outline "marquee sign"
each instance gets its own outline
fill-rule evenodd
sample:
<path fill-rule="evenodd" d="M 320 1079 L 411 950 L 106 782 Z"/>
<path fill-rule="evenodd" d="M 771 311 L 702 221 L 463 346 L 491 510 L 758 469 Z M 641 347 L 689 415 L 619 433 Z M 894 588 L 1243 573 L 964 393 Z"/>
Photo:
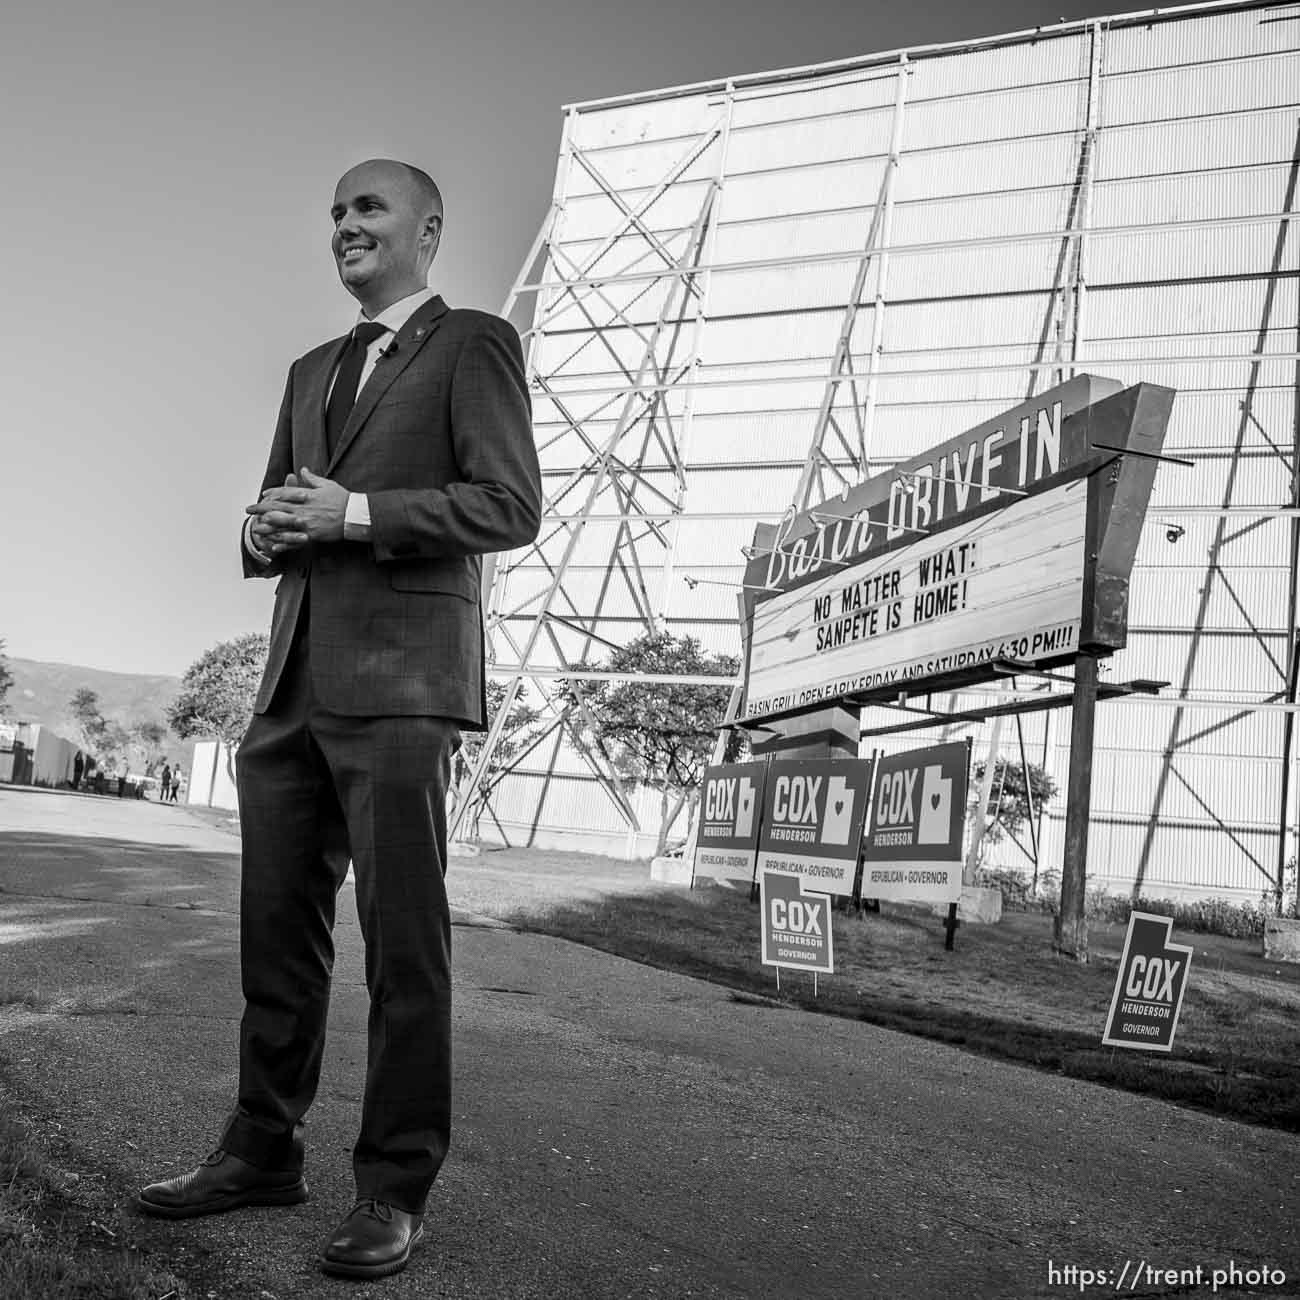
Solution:
<path fill-rule="evenodd" d="M 808 511 L 788 514 L 778 526 L 759 525 L 745 579 L 745 719 L 785 716 L 839 700 L 861 700 L 989 679 L 995 659 L 1044 666 L 1069 661 L 1082 647 L 1103 655 L 1123 647 L 1126 638 L 1128 580 L 1174 393 L 1149 383 L 1122 390 L 1119 382 L 1085 375 L 1077 377 Z"/>

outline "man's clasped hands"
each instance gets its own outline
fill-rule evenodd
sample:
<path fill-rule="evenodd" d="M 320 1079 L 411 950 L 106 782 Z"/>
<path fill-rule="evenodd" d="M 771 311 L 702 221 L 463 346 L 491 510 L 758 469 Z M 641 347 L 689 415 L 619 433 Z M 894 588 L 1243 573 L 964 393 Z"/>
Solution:
<path fill-rule="evenodd" d="M 287 475 L 283 486 L 266 489 L 258 502 L 246 507 L 246 513 L 252 517 L 251 536 L 253 542 L 264 555 L 275 555 L 300 548 L 311 542 L 329 542 L 342 540 L 349 492 L 337 482 L 317 475 L 304 466 L 298 474 L 292 472 Z"/>

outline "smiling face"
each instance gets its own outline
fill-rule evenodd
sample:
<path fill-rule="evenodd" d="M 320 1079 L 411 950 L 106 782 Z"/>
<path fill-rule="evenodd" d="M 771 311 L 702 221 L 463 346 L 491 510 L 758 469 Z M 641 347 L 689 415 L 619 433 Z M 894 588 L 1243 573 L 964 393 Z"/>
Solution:
<path fill-rule="evenodd" d="M 377 160 L 363 163 L 347 172 L 338 184 L 330 214 L 334 225 L 332 248 L 341 281 L 371 318 L 398 300 L 426 287 L 428 270 L 437 248 L 442 226 L 441 203 L 436 190 L 421 184 L 419 176 L 396 162 Z"/>

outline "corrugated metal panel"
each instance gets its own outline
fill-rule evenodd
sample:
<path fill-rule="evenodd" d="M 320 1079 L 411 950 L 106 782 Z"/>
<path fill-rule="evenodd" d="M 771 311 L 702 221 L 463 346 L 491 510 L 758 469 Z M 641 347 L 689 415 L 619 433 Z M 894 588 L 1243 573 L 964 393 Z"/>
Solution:
<path fill-rule="evenodd" d="M 1254 390 L 1247 410 L 1243 410 L 1243 394 L 1237 389 L 1220 392 L 1180 392 L 1175 402 L 1165 445 L 1171 453 L 1190 447 L 1218 446 L 1251 450 L 1279 448 L 1285 456 L 1292 446 L 1290 428 L 1293 419 L 1294 389 L 1289 386 Z M 1279 331 L 1279 339 L 1269 339 L 1268 350 L 1284 343 L 1288 331 Z M 1249 347 L 1238 349 L 1237 341 L 1247 336 L 1230 336 L 1234 350 L 1249 351 Z"/>
<path fill-rule="evenodd" d="M 1140 361 L 1163 358 L 1203 357 L 1210 361 L 1223 357 L 1248 357 L 1252 354 L 1286 356 L 1296 351 L 1294 328 L 1275 328 L 1270 330 L 1189 332 L 1120 339 L 1088 339 L 1086 346 L 1090 361 L 1096 360 L 1098 368 L 1113 360 Z M 1270 312 L 1270 318 L 1276 325 L 1279 319 L 1275 312 Z"/>
<path fill-rule="evenodd" d="M 990 401 L 1005 410 L 1026 399 L 1026 377 L 1024 370 L 1013 368 L 946 375 L 924 373 L 914 376 L 891 369 L 880 371 L 877 382 L 880 400 L 901 405 L 941 401 L 962 404 Z M 1037 388 L 1049 387 L 1052 381 L 1047 377 Z"/>
<path fill-rule="evenodd" d="M 493 801 L 493 809 L 502 820 L 528 824 L 541 815 L 549 824 L 575 827 L 622 824 L 607 791 L 593 780 L 559 776 L 550 779 L 540 776 L 521 773 L 513 773 L 502 781 Z"/>
<path fill-rule="evenodd" d="M 972 426 L 972 409 L 964 405 L 937 406 L 888 407 L 878 411 L 871 448 L 874 455 L 884 458 L 903 459 L 964 432 Z"/>
<path fill-rule="evenodd" d="M 1023 150 L 1037 149 L 1043 135 L 1082 128 L 1086 120 L 1088 82 L 1085 78 L 927 101 L 912 100 L 907 104 L 904 143 L 906 149 L 945 147 L 985 142 L 990 139 L 1018 137 Z"/>
<path fill-rule="evenodd" d="M 797 158 L 802 163 L 817 164 L 882 155 L 888 153 L 893 111 L 877 108 L 823 119 L 773 123 L 764 126 L 732 131 L 729 146 L 728 171 L 738 173 L 765 169 L 786 159 Z"/>
<path fill-rule="evenodd" d="M 629 574 L 616 573 L 610 578 L 605 567 L 596 570 L 579 565 L 567 568 L 562 582 L 559 612 L 569 616 L 597 611 L 609 618 L 639 617 L 643 609 L 634 599 L 628 583 L 636 578 L 631 563 L 632 552 L 623 551 L 628 560 Z M 531 593 L 548 589 L 552 576 L 537 568 L 521 569 L 512 574 L 512 603 L 525 599 Z M 650 591 L 655 590 L 666 553 L 661 545 L 636 549 L 635 553 Z"/>
<path fill-rule="evenodd" d="M 1171 471 L 1158 474 L 1152 495 L 1152 510 L 1175 504 L 1221 503 L 1283 506 L 1290 486 L 1290 472 L 1282 459 L 1248 458 L 1201 458 L 1194 467 L 1176 475 Z"/>
<path fill-rule="evenodd" d="M 583 149 L 596 150 L 698 134 L 716 119 L 718 111 L 707 93 L 696 93 L 617 107 L 589 109 L 575 114 L 572 139 L 575 145 Z"/>
<path fill-rule="evenodd" d="M 782 373 L 797 373 L 800 367 L 791 363 L 809 360 L 817 362 L 816 373 L 828 373 L 844 315 L 843 304 L 825 310 L 773 315 L 710 320 L 701 339 L 701 352 L 712 368 L 752 362 L 782 363 Z M 863 309 L 859 311 L 854 340 L 864 331 L 870 337 L 871 309 Z M 769 391 L 770 404 L 789 406 L 787 394 L 778 388 Z"/>
<path fill-rule="evenodd" d="M 1240 11 L 1185 17 L 1181 20 L 1129 25 L 1108 30 L 1105 39 L 1105 69 L 1108 74 L 1206 61 L 1210 59 L 1230 59 L 1291 49 L 1296 44 L 1294 20 L 1300 13 L 1300 5 L 1284 4 Z"/>
<path fill-rule="evenodd" d="M 1288 161 L 1293 156 L 1296 142 L 1296 124 L 1294 110 L 1282 109 L 1227 117 L 1112 128 L 1101 131 L 1096 152 L 1097 181 L 1203 169 L 1209 159 L 1218 164 L 1228 161 L 1239 167 Z"/>
<path fill-rule="evenodd" d="M 846 253 L 844 260 L 793 268 L 778 268 L 761 271 L 741 271 L 719 270 L 713 272 L 710 289 L 710 308 L 715 314 L 726 315 L 753 312 L 796 311 L 842 305 L 853 284 L 857 258 L 855 253 Z"/>
<path fill-rule="evenodd" d="M 1277 213 L 1283 209 L 1290 170 L 1289 164 L 1274 164 L 1251 168 L 1228 168 L 1166 176 L 1099 183 L 1093 187 L 1090 209 L 1092 226 L 1101 227 L 1173 222 L 1210 217 L 1237 217 Z M 1053 228 L 1046 224 L 1038 229 Z"/>
<path fill-rule="evenodd" d="M 569 194 L 590 195 L 600 193 L 603 184 L 620 192 L 645 187 L 653 189 L 665 181 L 689 155 L 695 158 L 680 174 L 685 181 L 704 179 L 716 174 L 718 139 L 697 155 L 696 148 L 704 142 L 703 132 L 700 137 L 662 141 L 653 140 L 638 144 L 604 150 L 589 156 L 589 161 L 600 178 L 600 182 L 583 167 L 576 165 L 571 168 Z"/>
<path fill-rule="evenodd" d="M 1090 279 L 1100 284 L 1142 279 L 1148 281 L 1219 276 L 1249 275 L 1276 263 L 1282 270 L 1296 267 L 1300 250 L 1300 234 L 1294 221 L 1289 223 L 1283 247 L 1279 249 L 1280 226 L 1258 224 L 1233 228 L 1164 231 L 1116 236 L 1095 235 L 1089 243 L 1088 268 Z"/>
<path fill-rule="evenodd" d="M 1277 633 L 1284 632 L 1290 576 L 1287 567 L 1233 569 L 1211 578 L 1202 563 L 1193 568 L 1135 568 L 1131 577 L 1129 622 L 1139 626 L 1201 627 L 1250 630 L 1250 621 L 1259 629 Z M 1202 592 L 1209 592 L 1202 616 Z"/>
<path fill-rule="evenodd" d="M 1265 807 L 1276 810 L 1280 796 L 1280 774 L 1275 761 L 1239 759 L 1229 764 L 1215 756 L 1202 757 L 1180 754 L 1171 761 L 1161 796 L 1162 817 L 1168 824 L 1215 825 L 1217 821 L 1244 832 L 1266 830 L 1270 819 L 1259 815 Z M 1103 821 L 1108 813 L 1120 818 L 1138 819 L 1149 815 L 1165 763 L 1163 756 L 1116 751 L 1106 755 L 1105 763 L 1094 766 L 1093 805 Z"/>
<path fill-rule="evenodd" d="M 729 166 L 724 191 L 724 208 L 726 219 L 732 221 L 777 217 L 795 213 L 875 203 L 886 168 L 886 160 L 882 157 L 814 165 L 799 159 L 773 155 L 766 160 L 765 170 L 742 176 Z"/>
<path fill-rule="evenodd" d="M 641 190 L 630 190 L 619 195 L 625 202 L 652 230 L 674 229 L 689 225 L 697 218 L 710 186 L 710 179 L 702 178 L 694 182 L 683 182 L 669 187 L 642 214 L 642 206 L 658 186 L 651 185 Z M 567 250 L 568 244 L 603 238 L 626 226 L 627 216 L 605 193 L 567 196 L 562 220 L 558 230 L 559 241 Z"/>
<path fill-rule="evenodd" d="M 1114 892 L 1127 893 L 1136 878 L 1136 864 L 1146 851 L 1150 864 L 1144 879 L 1143 898 L 1161 898 L 1190 889 L 1201 895 L 1224 896 L 1235 890 L 1257 901 L 1265 886 L 1265 878 L 1256 862 L 1268 865 L 1275 856 L 1274 842 L 1267 834 L 1237 831 L 1231 841 L 1211 822 L 1199 829 L 1159 827 L 1150 843 L 1148 827 L 1143 823 L 1112 824 L 1100 819 L 1089 830 L 1089 880 Z"/>
<path fill-rule="evenodd" d="M 1237 61 L 1217 63 L 1198 63 L 1188 66 L 1122 76 L 1108 75 L 1102 80 L 1100 121 L 1107 127 L 1244 110 L 1260 110 L 1296 104 L 1300 96 L 1300 55 L 1292 52 Z"/>
<path fill-rule="evenodd" d="M 744 467 L 757 466 L 769 461 L 802 463 L 814 424 L 814 413 L 805 411 L 783 411 L 742 414 L 729 412 L 698 416 L 694 420 L 686 459 L 689 468 L 721 464 Z M 584 426 L 586 434 L 598 443 L 612 435 L 615 421 L 588 421 Z"/>
<path fill-rule="evenodd" d="M 1193 639 L 1191 634 L 1177 634 L 1170 629 L 1152 633 L 1131 628 L 1123 660 L 1116 663 L 1114 670 L 1118 679 L 1136 677 L 1172 682 L 1175 691 L 1183 687 L 1215 698 L 1225 691 L 1246 691 L 1259 700 L 1281 689 L 1276 665 L 1285 662 L 1285 638 L 1277 635 L 1260 639 L 1202 631 Z"/>
<path fill-rule="evenodd" d="M 766 123 L 788 122 L 793 119 L 837 114 L 874 107 L 892 107 L 895 100 L 897 72 L 886 69 L 869 69 L 851 74 L 843 80 L 821 79 L 813 83 L 739 90 L 735 96 L 733 129 L 742 129 Z"/>
<path fill-rule="evenodd" d="M 1276 323 L 1279 327 L 1295 319 L 1300 303 L 1300 284 L 1294 279 L 1267 280 L 1262 274 L 1267 267 L 1259 267 L 1259 279 L 1198 284 L 1103 286 L 1090 286 L 1087 327 L 1089 338 L 1133 337 L 1145 334 L 1162 335 L 1181 323 L 1183 329 L 1208 332 L 1257 330 L 1263 325 Z M 1197 387 L 1208 386 L 1197 375 Z"/>
<path fill-rule="evenodd" d="M 611 242 L 608 238 L 563 244 L 563 252 L 569 257 L 571 265 L 581 269 L 587 277 L 615 276 L 640 272 L 655 272 L 693 263 L 693 243 L 692 227 L 696 217 L 693 213 L 688 222 L 678 229 L 659 229 L 653 232 L 653 241 L 639 230 L 621 234 Z"/>
<path fill-rule="evenodd" d="M 1036 139 L 1030 149 L 1019 140 L 967 144 L 956 148 L 938 148 L 921 153 L 926 143 L 909 133 L 899 171 L 896 200 L 912 201 L 958 194 L 986 193 L 1032 186 L 1062 186 L 1072 184 L 1078 171 L 1079 137 L 1070 133 Z"/>
<path fill-rule="evenodd" d="M 971 299 L 918 303 L 898 302 L 899 295 L 892 281 L 887 319 L 888 347 L 897 351 L 970 346 L 975 343 L 1016 342 L 1036 344 L 1040 339 L 1051 308 L 1060 309 L 1055 298 L 1049 292 L 992 294 Z M 1089 310 L 1092 323 L 1093 306 L 1090 301 Z"/>
<path fill-rule="evenodd" d="M 895 205 L 892 242 L 896 246 L 963 239 L 999 237 L 1021 233 L 1034 234 L 1063 228 L 1070 206 L 1072 192 L 1067 186 L 1044 189 L 947 197 Z"/>
<path fill-rule="evenodd" d="M 1008 243 L 982 247 L 976 252 L 966 249 L 939 250 L 916 254 L 900 251 L 891 261 L 890 294 L 901 298 L 939 298 L 1004 292 L 1013 287 L 1023 286 L 1029 289 L 1053 287 L 1058 273 L 1059 249 L 1054 243 L 1037 241 L 1023 244 Z"/>
<path fill-rule="evenodd" d="M 1142 567 L 1157 567 L 1198 561 L 1204 565 L 1217 537 L 1232 538 L 1221 546 L 1218 563 L 1241 567 L 1274 565 L 1285 552 L 1288 537 L 1287 526 L 1282 520 L 1263 520 L 1259 517 L 1225 518 L 1201 514 L 1193 515 L 1155 510 L 1150 513 L 1139 542 L 1136 564 Z M 1169 522 L 1185 529 L 1184 535 L 1172 546 L 1167 540 L 1165 530 Z"/>
<path fill-rule="evenodd" d="M 814 415 L 820 404 L 825 383 L 820 379 L 830 367 L 819 363 L 816 368 L 819 378 L 806 383 L 783 383 L 779 385 L 749 384 L 745 382 L 761 372 L 763 367 L 701 367 L 701 379 L 707 384 L 723 381 L 741 381 L 717 387 L 701 386 L 695 395 L 695 411 L 700 415 L 728 412 L 764 411 L 776 401 L 788 409 L 805 409 Z"/>
<path fill-rule="evenodd" d="M 858 254 L 864 247 L 872 222 L 872 209 L 769 220 L 761 223 L 723 224 L 718 231 L 714 255 L 719 263 L 760 259 L 789 258 L 830 253 Z M 846 295 L 848 285 L 841 285 L 841 296 Z"/>
<path fill-rule="evenodd" d="M 1086 75 L 1090 45 L 1089 35 L 1075 32 L 1063 35 L 1047 34 L 1040 40 L 1017 42 L 990 48 L 963 50 L 917 60 L 913 65 L 913 79 L 908 100 L 913 103 L 942 96 L 965 95 L 980 91 L 997 92 L 1009 87 L 1062 81 Z"/>
<path fill-rule="evenodd" d="M 652 280 L 607 283 L 601 284 L 599 293 L 580 292 L 581 304 L 570 294 L 558 304 L 545 321 L 549 332 L 570 331 L 575 333 L 589 333 L 591 329 L 589 316 L 582 310 L 582 303 L 590 310 L 599 306 L 602 312 L 618 321 L 615 311 L 636 319 L 656 320 L 661 312 L 667 313 L 670 306 L 680 308 L 681 294 L 675 293 L 671 305 L 668 300 L 674 285 L 668 277 Z M 624 269 L 627 273 L 652 272 L 659 275 L 664 268 L 661 260 L 658 265 L 638 265 Z"/>
<path fill-rule="evenodd" d="M 1126 750 L 1148 750 L 1159 754 L 1177 745 L 1177 752 L 1224 759 L 1261 759 L 1281 754 L 1283 718 L 1279 713 L 1234 714 L 1231 710 L 1186 709 L 1181 713 L 1169 707 L 1132 700 L 1110 701 L 1098 707 L 1095 722 L 1095 742 L 1099 752 Z M 1130 675 L 1118 658 L 1111 659 L 1113 677 L 1122 678 Z M 1069 710 L 1061 713 L 1061 736 L 1068 736 Z"/>
<path fill-rule="evenodd" d="M 1149 361 L 1109 359 L 1104 362 L 1104 373 L 1126 384 L 1144 381 L 1181 390 L 1190 381 L 1201 386 L 1217 390 L 1234 389 L 1244 394 L 1253 380 L 1270 387 L 1276 387 L 1285 382 L 1294 371 L 1295 361 L 1265 359 L 1256 366 L 1249 360 L 1229 360 L 1209 358 L 1192 363 L 1155 360 Z M 1102 365 L 1089 369 L 1100 370 Z"/>

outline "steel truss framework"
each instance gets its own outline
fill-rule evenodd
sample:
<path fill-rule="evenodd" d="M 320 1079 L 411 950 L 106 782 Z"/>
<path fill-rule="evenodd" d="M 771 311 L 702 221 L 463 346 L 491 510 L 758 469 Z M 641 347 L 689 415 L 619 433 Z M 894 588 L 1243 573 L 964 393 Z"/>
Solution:
<path fill-rule="evenodd" d="M 1156 714 L 1173 720 L 1146 748 L 1161 758 L 1146 810 L 1113 818 L 1144 830 L 1134 889 L 1140 890 L 1156 849 L 1157 822 L 1193 818 L 1227 836 L 1263 886 L 1279 892 L 1295 819 L 1294 753 L 1300 548 L 1300 328 L 1295 204 L 1300 135 L 1281 153 L 1243 147 L 1179 167 L 1151 162 L 1105 167 L 1139 138 L 1173 120 L 1235 140 L 1270 113 L 1300 98 L 1199 93 L 1195 112 L 1145 89 L 1163 77 L 1285 79 L 1300 66 L 1286 44 L 1216 50 L 1210 27 L 1200 48 L 1192 26 L 1221 20 L 1267 34 L 1294 6 L 1225 2 L 1071 24 L 984 42 L 871 57 L 566 109 L 553 200 L 503 309 L 534 303 L 527 353 L 547 495 L 543 530 L 534 546 L 497 558 L 486 608 L 491 660 L 507 696 L 459 800 L 454 830 L 461 828 L 485 773 L 499 787 L 550 739 L 577 752 L 629 829 L 637 829 L 635 801 L 584 725 L 583 683 L 600 676 L 606 652 L 643 631 L 730 625 L 747 525 L 814 503 L 922 448 L 894 431 L 906 408 L 964 412 L 962 427 L 1082 370 L 1167 382 L 1206 405 L 1225 394 L 1238 408 L 1233 430 L 1207 423 L 1182 432 L 1175 450 L 1196 463 L 1195 488 L 1158 486 L 1152 518 L 1172 535 L 1210 528 L 1194 608 L 1152 619 L 1135 600 L 1129 662 L 1178 641 L 1175 689 Z M 998 50 L 1045 61 L 1042 75 L 1022 74 L 1025 96 L 1050 95 L 1052 41 L 1078 52 L 1068 123 L 1038 128 L 1013 122 L 1001 133 L 1027 150 L 1060 150 L 1060 179 L 1009 174 L 996 190 L 967 183 L 969 210 L 1004 199 L 1038 215 L 1060 198 L 1056 223 L 1024 218 L 1001 229 L 919 221 L 942 201 L 899 179 L 927 175 L 944 97 L 915 89 L 931 60 L 998 58 Z M 816 107 L 790 116 L 800 132 L 867 123 L 879 143 L 842 156 L 871 182 L 830 202 L 790 205 L 779 215 L 793 232 L 822 220 L 846 233 L 830 247 L 759 240 L 765 216 L 727 210 L 729 189 L 786 173 L 795 187 L 816 170 L 795 144 L 769 161 L 732 165 L 737 140 L 753 136 L 756 100 L 805 95 Z M 784 499 L 699 498 L 702 466 L 716 477 L 725 464 L 698 456 L 701 422 L 728 410 L 776 417 L 805 411 L 802 451 L 755 453 L 764 470 L 785 475 Z M 1283 779 L 1271 820 L 1223 809 L 1195 764 L 1209 741 L 1248 719 L 1278 719 L 1266 742 Z M 805 350 L 754 363 L 718 357 L 720 327 L 800 315 L 822 329 L 832 305 L 839 312 L 819 359 Z M 978 301 L 1041 303 L 1033 336 L 994 324 L 960 342 L 916 343 L 916 322 L 978 309 Z M 1248 586 L 1261 528 L 1288 519 L 1285 625 Z M 1165 295 L 1171 318 L 1126 337 L 1111 324 L 1093 324 L 1094 307 L 1140 291 Z M 1046 273 L 963 291 L 915 268 L 1011 263 L 1032 256 Z M 1272 234 L 1268 256 L 1208 253 L 1197 267 L 1142 263 L 1159 242 L 1204 240 L 1215 248 Z M 493 762 L 513 700 L 525 689 L 543 703 L 544 725 L 508 763 Z M 790 306 L 736 303 L 734 284 L 776 287 L 840 279 L 840 293 Z M 614 174 L 639 139 L 617 133 L 644 105 L 660 106 L 674 126 L 643 151 L 657 163 Z M 1178 294 L 1230 294 L 1257 302 L 1253 326 L 1180 314 Z M 1262 667 L 1233 709 L 1235 681 L 1205 666 L 1231 637 L 1249 643 Z M 1160 199 L 1162 184 L 1211 191 L 1220 181 L 1259 190 L 1255 205 Z M 1153 32 L 1180 53 L 1153 57 L 1147 74 L 1119 47 L 1135 29 Z M 719 589 L 711 609 L 680 610 L 685 579 Z M 718 544 L 683 548 L 685 530 L 702 523 L 717 528 Z M 1125 121 L 1116 105 L 1140 93 L 1155 99 Z M 1155 211 L 1119 200 L 1128 188 L 1149 192 Z M 959 106 L 997 97 L 980 90 L 947 94 Z M 1048 767 L 1055 749 L 1049 713 L 1040 740 Z M 859 117 L 835 105 L 865 86 Z M 1208 727 L 1188 723 L 1215 701 L 1220 714 Z M 892 292 L 891 271 L 905 263 L 907 284 Z M 1039 858 L 1038 826 L 1028 853 Z"/>

